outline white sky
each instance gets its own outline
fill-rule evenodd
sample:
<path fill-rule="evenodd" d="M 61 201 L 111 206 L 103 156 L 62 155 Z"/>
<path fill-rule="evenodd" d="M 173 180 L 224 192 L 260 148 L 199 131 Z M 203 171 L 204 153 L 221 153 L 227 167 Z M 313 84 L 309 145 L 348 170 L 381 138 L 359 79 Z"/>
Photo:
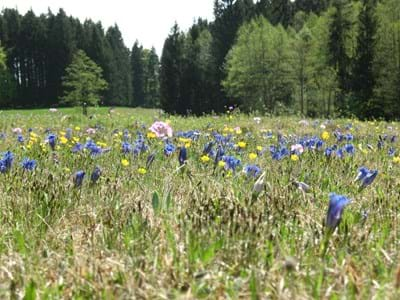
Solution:
<path fill-rule="evenodd" d="M 192 25 L 194 20 L 200 17 L 213 21 L 213 0 L 97 0 L 63 0 L 59 1 L 55 0 L 0 0 L 0 9 L 7 8 L 18 8 L 20 14 L 25 14 L 31 7 L 36 15 L 43 13 L 47 13 L 49 7 L 54 14 L 58 12 L 59 8 L 63 8 L 67 14 L 79 18 L 82 22 L 86 19 L 91 19 L 95 22 L 100 21 L 105 29 L 115 23 L 117 23 L 122 33 L 126 47 L 131 48 L 136 39 L 146 48 L 155 47 L 159 56 L 161 54 L 163 43 L 175 21 L 177 21 L 182 31 L 186 30 Z"/>

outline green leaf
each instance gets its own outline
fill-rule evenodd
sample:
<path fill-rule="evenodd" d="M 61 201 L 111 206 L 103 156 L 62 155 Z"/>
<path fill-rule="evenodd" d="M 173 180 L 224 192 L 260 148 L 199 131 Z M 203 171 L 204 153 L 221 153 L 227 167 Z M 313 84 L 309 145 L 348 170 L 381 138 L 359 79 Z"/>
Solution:
<path fill-rule="evenodd" d="M 152 198 L 152 205 L 154 212 L 158 213 L 160 209 L 160 205 L 159 196 L 157 192 L 154 192 Z"/>

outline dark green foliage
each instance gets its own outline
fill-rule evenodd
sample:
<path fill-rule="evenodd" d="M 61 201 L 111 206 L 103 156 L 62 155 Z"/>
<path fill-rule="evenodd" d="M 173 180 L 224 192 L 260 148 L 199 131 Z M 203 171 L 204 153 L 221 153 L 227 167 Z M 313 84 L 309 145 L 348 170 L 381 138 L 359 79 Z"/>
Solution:
<path fill-rule="evenodd" d="M 224 111 L 224 106 L 228 105 L 227 96 L 224 92 L 221 83 L 226 76 L 224 69 L 225 58 L 235 41 L 237 32 L 242 24 L 253 16 L 254 10 L 254 6 L 253 1 L 243 0 L 239 0 L 235 1 L 231 0 L 216 0 L 214 3 L 214 11 L 215 21 L 210 26 L 210 30 L 212 37 L 211 51 L 213 59 L 213 94 L 213 110 L 220 112 Z"/>
<path fill-rule="evenodd" d="M 71 65 L 66 68 L 66 75 L 63 79 L 64 95 L 62 99 L 63 104 L 74 106 L 80 106 L 85 103 L 88 105 L 98 105 L 100 100 L 100 93 L 107 88 L 107 82 L 103 79 L 101 68 L 94 63 L 82 50 L 79 50 L 74 54 Z"/>
<path fill-rule="evenodd" d="M 132 82 L 133 94 L 132 99 L 135 106 L 143 107 L 145 103 L 144 84 L 144 58 L 143 47 L 139 45 L 137 40 L 132 47 L 131 56 L 131 62 L 132 76 L 131 74 Z"/>
<path fill-rule="evenodd" d="M 158 56 L 154 47 L 150 51 L 146 50 L 144 52 L 144 92 L 145 100 L 144 105 L 147 107 L 157 107 L 160 105 L 159 86 L 159 80 L 160 64 Z"/>
<path fill-rule="evenodd" d="M 183 34 L 181 33 L 177 24 L 175 24 L 172 29 L 164 44 L 161 60 L 160 79 L 160 99 L 162 108 L 167 112 L 171 113 L 175 112 L 182 113 L 186 113 L 186 105 L 183 105 L 183 100 L 180 94 L 181 76 L 183 61 Z"/>
<path fill-rule="evenodd" d="M 346 50 L 346 42 L 348 38 L 348 35 L 352 25 L 349 19 L 348 12 L 348 8 L 346 0 L 334 0 L 333 6 L 335 10 L 334 11 L 330 27 L 330 34 L 328 46 L 330 56 L 329 63 L 336 70 L 339 89 L 338 93 L 336 95 L 336 109 L 339 114 L 344 114 L 347 109 L 348 105 L 346 97 L 350 89 L 350 78 L 349 69 L 351 60 Z"/>
<path fill-rule="evenodd" d="M 37 16 L 30 10 L 23 17 L 14 9 L 4 9 L 0 14 L 0 40 L 7 53 L 6 65 L 9 71 L 1 73 L 1 102 L 2 106 L 25 107 L 45 107 L 58 105 L 63 94 L 62 83 L 62 78 L 65 74 L 65 69 L 71 62 L 73 53 L 78 49 L 82 49 L 103 71 L 104 78 L 108 83 L 109 88 L 101 92 L 100 98 L 102 104 L 122 105 L 133 105 L 133 98 L 130 59 L 130 53 L 124 44 L 121 34 L 117 26 L 109 28 L 106 35 L 100 22 L 95 23 L 88 19 L 82 24 L 78 19 L 67 16 L 62 9 L 55 15 L 50 11 L 46 14 Z M 158 63 L 153 55 L 151 59 L 152 76 L 149 86 L 155 102 L 158 102 Z"/>
<path fill-rule="evenodd" d="M 368 118 L 373 116 L 378 117 L 383 117 L 383 110 L 381 104 L 376 102 L 373 98 L 373 94 L 375 85 L 375 76 L 373 68 L 373 64 L 375 55 L 377 25 L 376 14 L 376 0 L 363 0 L 363 6 L 359 16 L 359 24 L 356 55 L 354 64 L 352 85 L 353 101 L 351 104 L 351 110 L 357 115 L 362 118 Z"/>
<path fill-rule="evenodd" d="M 111 105 L 127 105 L 132 104 L 132 84 L 129 51 L 124 44 L 121 33 L 117 25 L 116 25 L 107 29 L 106 37 L 111 49 L 111 61 L 109 73 L 109 89 L 107 93 L 105 103 Z"/>

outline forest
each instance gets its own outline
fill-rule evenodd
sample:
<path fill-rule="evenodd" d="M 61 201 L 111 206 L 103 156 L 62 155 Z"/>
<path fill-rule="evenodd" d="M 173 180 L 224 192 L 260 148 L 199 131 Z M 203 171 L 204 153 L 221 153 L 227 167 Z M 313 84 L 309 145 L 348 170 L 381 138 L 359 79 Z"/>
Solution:
<path fill-rule="evenodd" d="M 159 107 L 169 113 L 198 115 L 225 112 L 229 106 L 239 107 L 241 111 L 274 114 L 293 114 L 315 117 L 321 116 L 332 117 L 343 116 L 364 119 L 398 119 L 400 115 L 400 12 L 400 1 L 396 0 L 295 0 L 215 0 L 214 5 L 214 20 L 197 19 L 187 31 L 182 31 L 178 24 L 173 24 L 170 33 L 166 38 L 160 60 L 155 49 L 144 49 L 138 41 L 128 49 L 117 24 L 105 30 L 101 23 L 87 20 L 83 23 L 61 10 L 56 14 L 52 12 L 36 16 L 32 10 L 21 16 L 16 9 L 4 9 L 0 15 L 0 90 L 0 107 L 54 107 L 65 104 L 66 72 L 78 50 L 82 50 L 101 70 L 100 74 L 107 83 L 98 93 L 97 105 L 144 107 Z"/>

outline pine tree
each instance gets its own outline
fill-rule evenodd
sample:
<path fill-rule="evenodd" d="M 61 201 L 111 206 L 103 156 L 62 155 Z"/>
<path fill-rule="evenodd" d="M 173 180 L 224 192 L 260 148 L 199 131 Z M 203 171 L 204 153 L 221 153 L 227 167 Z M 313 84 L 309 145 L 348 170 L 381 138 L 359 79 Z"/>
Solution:
<path fill-rule="evenodd" d="M 363 0 L 363 6 L 359 16 L 359 27 L 357 41 L 357 48 L 353 72 L 352 85 L 353 98 L 354 103 L 351 103 L 351 108 L 354 113 L 360 117 L 378 117 L 383 115 L 383 111 L 380 104 L 373 101 L 373 95 L 375 84 L 375 75 L 373 69 L 375 54 L 377 23 L 375 11 L 376 9 L 376 0 Z"/>
<path fill-rule="evenodd" d="M 180 92 L 181 86 L 181 80 L 183 57 L 183 38 L 177 23 L 172 28 L 171 32 L 165 41 L 163 48 L 161 59 L 160 80 L 160 103 L 162 108 L 167 112 L 171 113 L 176 112 L 181 112 L 185 113 L 185 109 L 182 104 L 182 100 Z"/>
<path fill-rule="evenodd" d="M 158 56 L 154 47 L 152 47 L 150 51 L 145 52 L 144 63 L 145 70 L 144 75 L 144 80 L 145 102 L 145 106 L 153 108 L 160 106 L 159 84 L 159 80 L 160 64 Z"/>
<path fill-rule="evenodd" d="M 336 96 L 335 106 L 338 113 L 344 114 L 347 109 L 346 97 L 350 89 L 349 67 L 350 63 L 350 58 L 346 50 L 346 42 L 347 36 L 352 24 L 350 22 L 346 14 L 346 0 L 335 0 L 334 5 L 335 10 L 332 19 L 330 27 L 330 35 L 328 45 L 330 56 L 329 63 L 336 70 L 337 74 L 339 91 Z"/>
<path fill-rule="evenodd" d="M 131 55 L 131 66 L 132 76 L 131 74 L 132 82 L 133 94 L 132 99 L 135 106 L 143 107 L 145 103 L 144 86 L 144 57 L 143 48 L 136 39 L 132 48 Z"/>
<path fill-rule="evenodd" d="M 74 55 L 71 64 L 66 69 L 66 74 L 63 78 L 64 96 L 62 99 L 63 104 L 75 106 L 80 106 L 85 103 L 89 105 L 97 105 L 100 100 L 100 93 L 107 88 L 107 82 L 103 79 L 101 68 L 94 63 L 82 50 L 78 50 Z"/>
<path fill-rule="evenodd" d="M 130 105 L 132 102 L 132 87 L 131 72 L 129 52 L 124 43 L 122 37 L 122 35 L 117 25 L 114 25 L 107 30 L 106 37 L 108 43 L 110 47 L 111 56 L 108 80 L 109 82 L 109 89 L 107 93 L 107 104 L 116 105 Z"/>

